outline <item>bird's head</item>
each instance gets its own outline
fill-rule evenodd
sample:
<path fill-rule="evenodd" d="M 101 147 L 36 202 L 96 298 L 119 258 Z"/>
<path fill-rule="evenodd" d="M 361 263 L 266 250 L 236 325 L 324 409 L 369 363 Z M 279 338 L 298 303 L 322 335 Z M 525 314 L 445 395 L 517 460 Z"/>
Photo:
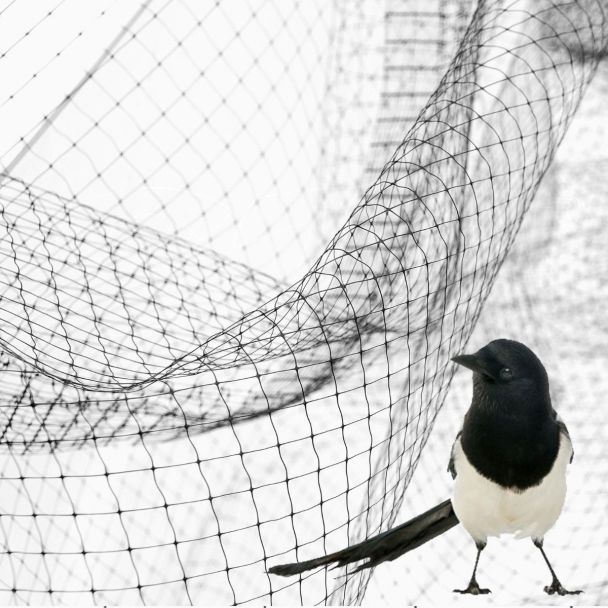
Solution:
<path fill-rule="evenodd" d="M 459 355 L 452 358 L 454 362 L 473 371 L 474 397 L 496 403 L 507 404 L 523 404 L 535 401 L 550 405 L 549 384 L 547 373 L 539 358 L 525 345 L 516 341 L 505 339 L 498 339 L 491 342 L 472 355 Z"/>

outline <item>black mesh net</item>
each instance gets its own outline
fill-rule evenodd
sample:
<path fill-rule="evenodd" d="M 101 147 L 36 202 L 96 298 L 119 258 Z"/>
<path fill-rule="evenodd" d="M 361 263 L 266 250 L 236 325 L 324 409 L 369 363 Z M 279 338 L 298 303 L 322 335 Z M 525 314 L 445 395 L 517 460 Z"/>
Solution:
<path fill-rule="evenodd" d="M 557 149 L 606 50 L 608 5 L 599 0 L 562 1 L 366 0 L 194 3 L 169 0 L 135 3 L 57 1 L 34 4 L 12 1 L 0 6 L 2 27 L 0 126 L 5 135 L 0 180 L 0 299 L 1 395 L 0 603 L 361 603 L 373 572 L 316 571 L 286 580 L 266 574 L 272 564 L 318 556 L 382 531 L 450 495 L 446 459 L 468 398 L 468 378 L 453 382 L 450 356 L 494 336 L 520 339 L 538 351 L 550 371 L 555 405 L 568 421 L 577 454 L 573 505 L 560 520 L 559 561 L 581 583 L 591 604 L 607 600 L 605 512 L 604 407 L 608 347 L 605 177 L 606 73 L 601 68 L 565 148 Z M 368 589 L 387 600 L 396 579 L 401 601 L 437 599 L 471 566 L 472 542 L 456 531 L 376 572 L 388 585 Z M 496 551 L 487 566 L 500 599 L 543 601 L 536 570 L 515 568 L 512 553 Z"/>

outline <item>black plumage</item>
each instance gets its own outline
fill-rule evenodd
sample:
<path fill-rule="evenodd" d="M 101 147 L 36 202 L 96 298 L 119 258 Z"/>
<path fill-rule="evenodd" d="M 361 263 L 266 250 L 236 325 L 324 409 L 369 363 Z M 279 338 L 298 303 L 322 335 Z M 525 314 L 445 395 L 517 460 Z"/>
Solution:
<path fill-rule="evenodd" d="M 294 575 L 323 565 L 334 564 L 339 567 L 366 559 L 354 572 L 376 566 L 383 562 L 393 560 L 448 530 L 459 523 L 449 499 L 438 505 L 405 523 L 371 538 L 331 554 L 319 558 L 271 567 L 268 571 L 273 574 L 284 576 Z"/>

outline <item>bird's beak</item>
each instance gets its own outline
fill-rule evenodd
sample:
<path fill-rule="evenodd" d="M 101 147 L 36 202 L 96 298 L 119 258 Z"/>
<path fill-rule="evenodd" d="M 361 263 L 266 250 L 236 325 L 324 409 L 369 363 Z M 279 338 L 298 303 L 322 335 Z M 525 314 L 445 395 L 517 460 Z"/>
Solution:
<path fill-rule="evenodd" d="M 452 357 L 452 361 L 475 372 L 482 374 L 494 380 L 494 377 L 492 373 L 484 363 L 482 359 L 476 355 L 463 355 L 465 354 Z"/>

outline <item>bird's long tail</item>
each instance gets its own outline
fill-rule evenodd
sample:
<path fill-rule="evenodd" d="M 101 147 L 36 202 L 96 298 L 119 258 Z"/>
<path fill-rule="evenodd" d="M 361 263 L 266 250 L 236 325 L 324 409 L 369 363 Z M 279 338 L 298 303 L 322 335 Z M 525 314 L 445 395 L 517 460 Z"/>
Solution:
<path fill-rule="evenodd" d="M 267 572 L 282 576 L 288 576 L 300 573 L 321 566 L 335 563 L 339 567 L 362 560 L 367 559 L 353 572 L 376 566 L 385 561 L 391 561 L 447 531 L 459 523 L 450 500 L 447 500 L 403 524 L 352 546 L 325 556 L 305 561 L 279 565 L 271 567 Z"/>

